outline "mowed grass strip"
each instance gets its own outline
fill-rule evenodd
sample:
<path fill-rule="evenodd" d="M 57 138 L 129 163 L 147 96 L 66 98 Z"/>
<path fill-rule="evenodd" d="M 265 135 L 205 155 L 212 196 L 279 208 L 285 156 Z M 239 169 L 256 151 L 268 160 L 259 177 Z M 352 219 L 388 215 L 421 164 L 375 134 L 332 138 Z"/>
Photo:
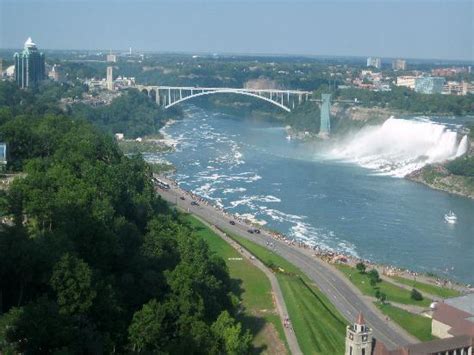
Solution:
<path fill-rule="evenodd" d="M 431 335 L 431 319 L 423 316 L 412 313 L 389 304 L 384 304 L 382 305 L 378 302 L 376 302 L 377 307 L 386 315 L 392 320 L 399 324 L 403 328 L 409 333 L 416 337 L 421 341 L 427 341 L 432 340 L 437 338 Z"/>
<path fill-rule="evenodd" d="M 414 305 L 424 307 L 428 307 L 432 301 L 425 297 L 420 302 L 411 298 L 411 291 L 384 280 L 378 283 L 373 287 L 371 286 L 369 277 L 366 273 L 362 274 L 356 269 L 347 265 L 339 264 L 335 264 L 335 267 L 345 274 L 355 286 L 359 288 L 363 294 L 375 297 L 376 290 L 377 288 L 387 296 L 387 301 L 410 305 Z"/>
<path fill-rule="evenodd" d="M 185 218 L 193 228 L 197 236 L 203 238 L 208 244 L 210 249 L 225 260 L 228 267 L 230 276 L 233 281 L 233 290 L 235 294 L 239 295 L 245 310 L 245 315 L 240 319 L 246 328 L 249 328 L 254 336 L 253 344 L 255 348 L 261 349 L 268 345 L 264 336 L 260 331 L 263 325 L 261 321 L 273 324 L 281 341 L 289 352 L 281 320 L 278 314 L 272 298 L 272 291 L 270 282 L 263 272 L 244 258 L 241 260 L 231 260 L 234 258 L 243 258 L 238 252 L 203 223 L 191 215 L 185 215 Z"/>
<path fill-rule="evenodd" d="M 346 323 L 339 314 L 329 302 L 320 292 L 317 288 L 306 283 L 301 277 L 282 273 L 278 273 L 277 277 L 283 293 L 289 314 L 290 319 L 301 349 L 304 354 L 342 354 L 344 351 L 344 338 Z"/>
<path fill-rule="evenodd" d="M 304 354 L 340 354 L 344 352 L 345 328 L 347 324 L 345 320 L 330 302 L 301 270 L 283 258 L 269 250 L 244 238 L 235 235 L 231 233 L 226 233 L 268 266 L 281 271 L 276 273 L 289 313 L 289 317 L 298 340 L 299 346 Z"/>
<path fill-rule="evenodd" d="M 444 287 L 434 285 L 425 283 L 398 276 L 392 276 L 390 277 L 399 283 L 404 284 L 426 293 L 444 298 L 455 297 L 461 295 L 461 292 L 456 290 Z"/>

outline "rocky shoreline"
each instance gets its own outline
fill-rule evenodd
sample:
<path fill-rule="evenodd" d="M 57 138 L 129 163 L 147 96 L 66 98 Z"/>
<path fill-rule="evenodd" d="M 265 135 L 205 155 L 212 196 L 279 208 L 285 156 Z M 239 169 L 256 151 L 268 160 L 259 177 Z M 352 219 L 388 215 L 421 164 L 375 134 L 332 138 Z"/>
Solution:
<path fill-rule="evenodd" d="M 434 189 L 469 198 L 474 199 L 474 182 L 473 180 L 463 176 L 454 175 L 449 172 L 443 164 L 436 164 L 432 165 L 428 165 L 405 176 L 406 179 L 423 184 Z"/>

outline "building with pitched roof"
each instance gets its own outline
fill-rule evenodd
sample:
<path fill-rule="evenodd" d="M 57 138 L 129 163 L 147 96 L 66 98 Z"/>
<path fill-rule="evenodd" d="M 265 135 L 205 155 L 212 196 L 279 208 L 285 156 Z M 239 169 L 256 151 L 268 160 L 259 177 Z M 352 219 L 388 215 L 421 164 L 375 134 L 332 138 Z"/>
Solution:
<path fill-rule="evenodd" d="M 365 322 L 361 313 L 355 323 L 347 327 L 346 336 L 346 355 L 437 355 L 474 355 L 474 293 L 470 293 L 462 296 L 452 298 L 433 304 L 432 309 L 432 335 L 440 339 L 431 341 L 405 345 L 395 349 L 390 349 L 382 342 L 372 337 L 372 329 Z"/>

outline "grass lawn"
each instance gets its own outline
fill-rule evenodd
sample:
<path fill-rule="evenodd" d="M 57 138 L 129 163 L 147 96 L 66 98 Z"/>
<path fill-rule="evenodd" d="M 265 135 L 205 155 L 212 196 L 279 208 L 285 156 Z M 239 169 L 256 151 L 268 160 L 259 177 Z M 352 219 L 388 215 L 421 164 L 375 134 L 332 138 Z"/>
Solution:
<path fill-rule="evenodd" d="M 415 305 L 424 307 L 428 307 L 432 301 L 425 297 L 420 301 L 413 300 L 411 297 L 411 291 L 384 280 L 379 283 L 376 286 L 380 291 L 386 294 L 388 302 L 393 302 L 410 305 Z M 359 273 L 356 269 L 347 265 L 337 264 L 335 266 L 349 278 L 354 285 L 360 289 L 363 294 L 375 297 L 376 289 L 370 285 L 370 283 L 368 275 Z"/>
<path fill-rule="evenodd" d="M 285 259 L 265 248 L 239 236 L 227 233 L 229 235 L 267 265 L 271 265 L 275 268 L 285 270 L 276 274 L 283 293 L 291 321 L 301 349 L 304 354 L 340 354 L 344 352 L 345 328 L 347 324 L 344 319 L 324 295 L 311 282 L 299 269 Z"/>
<path fill-rule="evenodd" d="M 413 287 L 420 291 L 424 292 L 444 298 L 459 296 L 461 294 L 459 291 L 447 288 L 429 284 L 416 281 L 398 276 L 390 276 L 395 280 L 400 283 Z"/>
<path fill-rule="evenodd" d="M 241 258 L 241 255 L 232 247 L 200 221 L 190 215 L 186 215 L 185 218 L 194 228 L 198 236 L 206 240 L 211 250 L 224 259 L 228 267 L 230 276 L 233 282 L 233 290 L 235 294 L 239 296 L 245 309 L 244 315 L 239 320 L 243 323 L 245 327 L 249 328 L 254 336 L 253 344 L 257 351 L 265 350 L 269 351 L 272 349 L 268 333 L 266 335 L 262 330 L 266 323 L 272 323 L 280 340 L 284 345 L 289 353 L 281 321 L 279 317 L 273 302 L 270 282 L 266 276 L 262 271 L 245 259 L 241 260 L 229 260 L 229 258 Z"/>
<path fill-rule="evenodd" d="M 376 302 L 377 307 L 386 315 L 392 320 L 399 324 L 403 328 L 408 332 L 417 338 L 422 341 L 427 341 L 432 340 L 437 338 L 431 335 L 431 319 L 423 316 L 414 314 L 389 304 L 382 305 L 378 302 Z"/>

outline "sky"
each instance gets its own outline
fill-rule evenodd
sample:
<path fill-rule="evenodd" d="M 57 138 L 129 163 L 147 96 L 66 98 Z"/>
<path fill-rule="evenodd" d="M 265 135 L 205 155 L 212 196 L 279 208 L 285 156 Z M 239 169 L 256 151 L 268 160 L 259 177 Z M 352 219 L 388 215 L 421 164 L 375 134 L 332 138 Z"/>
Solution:
<path fill-rule="evenodd" d="M 21 48 L 27 37 L 31 36 L 41 49 L 119 49 L 163 52 L 272 54 L 346 56 L 368 56 L 474 60 L 474 1 L 446 0 L 276 0 L 102 0 L 0 0 L 0 48 Z"/>

